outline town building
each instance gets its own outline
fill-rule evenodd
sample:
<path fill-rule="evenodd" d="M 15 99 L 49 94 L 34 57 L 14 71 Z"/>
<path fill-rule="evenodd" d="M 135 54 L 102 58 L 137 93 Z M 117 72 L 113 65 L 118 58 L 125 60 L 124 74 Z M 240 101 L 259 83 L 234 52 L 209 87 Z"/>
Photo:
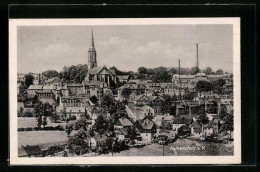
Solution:
<path fill-rule="evenodd" d="M 129 118 L 134 121 L 141 120 L 148 116 L 152 117 L 152 119 L 155 115 L 154 109 L 151 107 L 147 105 L 141 106 L 130 105 L 132 104 L 128 105 L 127 104 L 125 109 Z"/>
<path fill-rule="evenodd" d="M 121 75 L 119 76 L 118 77 L 118 81 L 122 83 L 126 83 L 124 84 L 128 83 L 129 79 L 129 75 Z"/>
<path fill-rule="evenodd" d="M 114 70 L 109 69 L 105 66 L 102 66 L 98 67 L 97 64 L 97 54 L 95 48 L 94 42 L 93 29 L 92 32 L 91 46 L 88 52 L 88 66 L 89 68 L 86 76 L 85 81 L 98 81 L 107 83 L 110 88 L 111 82 L 117 83 L 117 76 Z"/>
<path fill-rule="evenodd" d="M 42 90 L 43 88 L 43 86 L 41 85 L 30 85 L 28 89 L 27 88 L 27 93 L 29 97 L 34 97 L 37 93 L 37 92 Z"/>

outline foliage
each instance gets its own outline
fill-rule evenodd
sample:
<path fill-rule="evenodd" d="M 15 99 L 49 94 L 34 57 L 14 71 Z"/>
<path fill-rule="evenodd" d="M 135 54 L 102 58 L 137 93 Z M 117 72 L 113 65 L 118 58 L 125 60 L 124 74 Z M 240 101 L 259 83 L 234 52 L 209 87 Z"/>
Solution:
<path fill-rule="evenodd" d="M 126 71 L 128 72 L 118 70 L 115 66 L 113 66 L 108 69 L 113 70 L 114 70 L 117 75 L 131 75 L 134 73 L 131 71 Z"/>
<path fill-rule="evenodd" d="M 214 73 L 212 69 L 213 68 L 208 67 L 204 70 L 202 71 L 207 75 L 212 75 Z"/>
<path fill-rule="evenodd" d="M 172 102 L 173 100 L 171 96 L 167 94 L 165 94 L 164 93 L 163 98 L 164 99 L 162 105 L 162 109 L 164 113 L 169 113 L 172 106 Z"/>
<path fill-rule="evenodd" d="M 44 103 L 40 101 L 34 106 L 34 112 L 36 116 L 37 124 L 38 127 L 41 127 L 42 124 L 45 128 L 45 125 L 47 125 L 47 122 L 46 117 L 48 116 L 52 116 L 55 112 L 53 108 L 48 102 Z"/>
<path fill-rule="evenodd" d="M 34 115 L 34 113 L 30 111 L 26 111 L 22 113 L 21 116 L 18 117 L 33 117 Z"/>
<path fill-rule="evenodd" d="M 17 112 L 18 117 L 22 117 L 23 115 L 24 109 L 21 107 L 20 107 Z"/>
<path fill-rule="evenodd" d="M 21 94 L 25 92 L 26 92 L 27 86 L 23 83 L 25 82 L 21 82 L 21 85 L 19 87 L 19 93 L 17 94 Z"/>
<path fill-rule="evenodd" d="M 230 135 L 230 140 L 231 138 L 231 132 L 233 132 L 234 128 L 234 119 L 233 114 L 229 114 L 224 118 L 225 122 L 222 126 L 221 129 L 221 130 L 225 131 L 229 131 Z"/>
<path fill-rule="evenodd" d="M 28 96 L 27 91 L 23 91 L 25 92 L 20 92 L 17 97 L 17 101 L 20 102 L 24 102 L 28 101 Z"/>
<path fill-rule="evenodd" d="M 209 122 L 209 120 L 207 116 L 204 108 L 200 108 L 198 112 L 198 119 L 197 119 L 200 124 L 208 124 Z"/>
<path fill-rule="evenodd" d="M 84 80 L 88 70 L 88 68 L 86 64 L 82 65 L 81 64 L 74 66 L 74 65 L 69 67 L 65 66 L 61 72 L 59 73 L 59 77 L 64 79 L 65 82 L 75 82 L 80 83 Z"/>
<path fill-rule="evenodd" d="M 221 94 L 223 91 L 223 86 L 225 85 L 225 81 L 223 79 L 219 79 L 217 80 L 212 82 L 213 87 L 215 92 Z"/>
<path fill-rule="evenodd" d="M 144 67 L 139 67 L 138 70 L 139 74 L 146 74 L 147 69 Z"/>
<path fill-rule="evenodd" d="M 43 72 L 42 71 L 42 75 L 48 78 L 52 78 L 60 76 L 59 75 L 59 73 L 55 70 L 48 70 Z"/>
<path fill-rule="evenodd" d="M 156 73 L 155 74 L 153 78 L 153 82 L 160 83 L 167 83 L 171 82 L 172 77 L 171 76 L 167 71 L 162 71 L 164 70 L 160 71 Z"/>
<path fill-rule="evenodd" d="M 101 102 L 102 106 L 103 107 L 108 110 L 110 107 L 111 106 L 115 104 L 113 96 L 109 95 L 110 94 L 106 94 L 101 98 Z"/>
<path fill-rule="evenodd" d="M 94 95 L 95 96 L 90 97 L 90 101 L 95 104 L 98 102 L 98 98 Z"/>
<path fill-rule="evenodd" d="M 200 72 L 200 69 L 197 67 L 192 67 L 190 70 L 190 74 L 193 75 L 194 75 Z"/>
<path fill-rule="evenodd" d="M 223 75 L 224 73 L 222 69 L 218 69 L 216 72 L 217 75 Z"/>
<path fill-rule="evenodd" d="M 136 78 L 140 80 L 145 80 L 146 78 L 147 77 L 143 74 L 138 74 Z"/>
<path fill-rule="evenodd" d="M 195 87 L 195 90 L 198 92 L 208 92 L 213 90 L 213 86 L 210 82 L 201 80 L 199 81 L 198 81 Z"/>
<path fill-rule="evenodd" d="M 25 83 L 24 83 L 27 89 L 31 84 L 32 86 L 34 79 L 34 78 L 31 74 L 27 74 L 23 77 L 25 78 Z"/>
<path fill-rule="evenodd" d="M 124 88 L 122 91 L 122 96 L 125 98 L 129 98 L 130 94 L 131 94 L 131 90 L 128 88 Z"/>
<path fill-rule="evenodd" d="M 193 100 L 195 97 L 195 93 L 188 90 L 185 90 L 185 92 L 183 96 L 184 99 L 187 100 Z"/>

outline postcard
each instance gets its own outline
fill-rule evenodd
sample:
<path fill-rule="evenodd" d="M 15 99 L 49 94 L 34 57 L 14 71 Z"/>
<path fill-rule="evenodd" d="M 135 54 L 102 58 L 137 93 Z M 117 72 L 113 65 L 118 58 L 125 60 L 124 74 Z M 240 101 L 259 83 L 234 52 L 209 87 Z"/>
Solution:
<path fill-rule="evenodd" d="M 241 107 L 240 52 L 240 18 L 151 18 L 103 19 L 9 19 L 9 103 L 10 165 L 84 165 L 131 164 L 241 164 Z"/>

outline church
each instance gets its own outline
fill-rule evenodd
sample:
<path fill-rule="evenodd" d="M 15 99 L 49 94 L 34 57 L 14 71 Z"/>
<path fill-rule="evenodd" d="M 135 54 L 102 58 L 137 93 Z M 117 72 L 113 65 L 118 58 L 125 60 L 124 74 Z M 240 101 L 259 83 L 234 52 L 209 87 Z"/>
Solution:
<path fill-rule="evenodd" d="M 114 70 L 111 70 L 109 69 L 105 66 L 97 66 L 97 54 L 95 49 L 94 40 L 93 31 L 92 29 L 91 38 L 91 47 L 89 48 L 88 55 L 88 72 L 85 78 L 85 81 L 89 82 L 94 81 L 106 82 L 109 88 L 111 84 L 111 82 L 117 83 L 117 76 Z"/>

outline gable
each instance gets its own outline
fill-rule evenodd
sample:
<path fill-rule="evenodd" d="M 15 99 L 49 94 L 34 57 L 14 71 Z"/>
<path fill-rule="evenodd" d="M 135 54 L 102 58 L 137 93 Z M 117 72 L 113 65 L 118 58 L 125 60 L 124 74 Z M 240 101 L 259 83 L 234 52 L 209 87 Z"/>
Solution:
<path fill-rule="evenodd" d="M 113 75 L 111 71 L 104 66 L 102 69 L 97 72 L 97 74 L 109 75 Z"/>

